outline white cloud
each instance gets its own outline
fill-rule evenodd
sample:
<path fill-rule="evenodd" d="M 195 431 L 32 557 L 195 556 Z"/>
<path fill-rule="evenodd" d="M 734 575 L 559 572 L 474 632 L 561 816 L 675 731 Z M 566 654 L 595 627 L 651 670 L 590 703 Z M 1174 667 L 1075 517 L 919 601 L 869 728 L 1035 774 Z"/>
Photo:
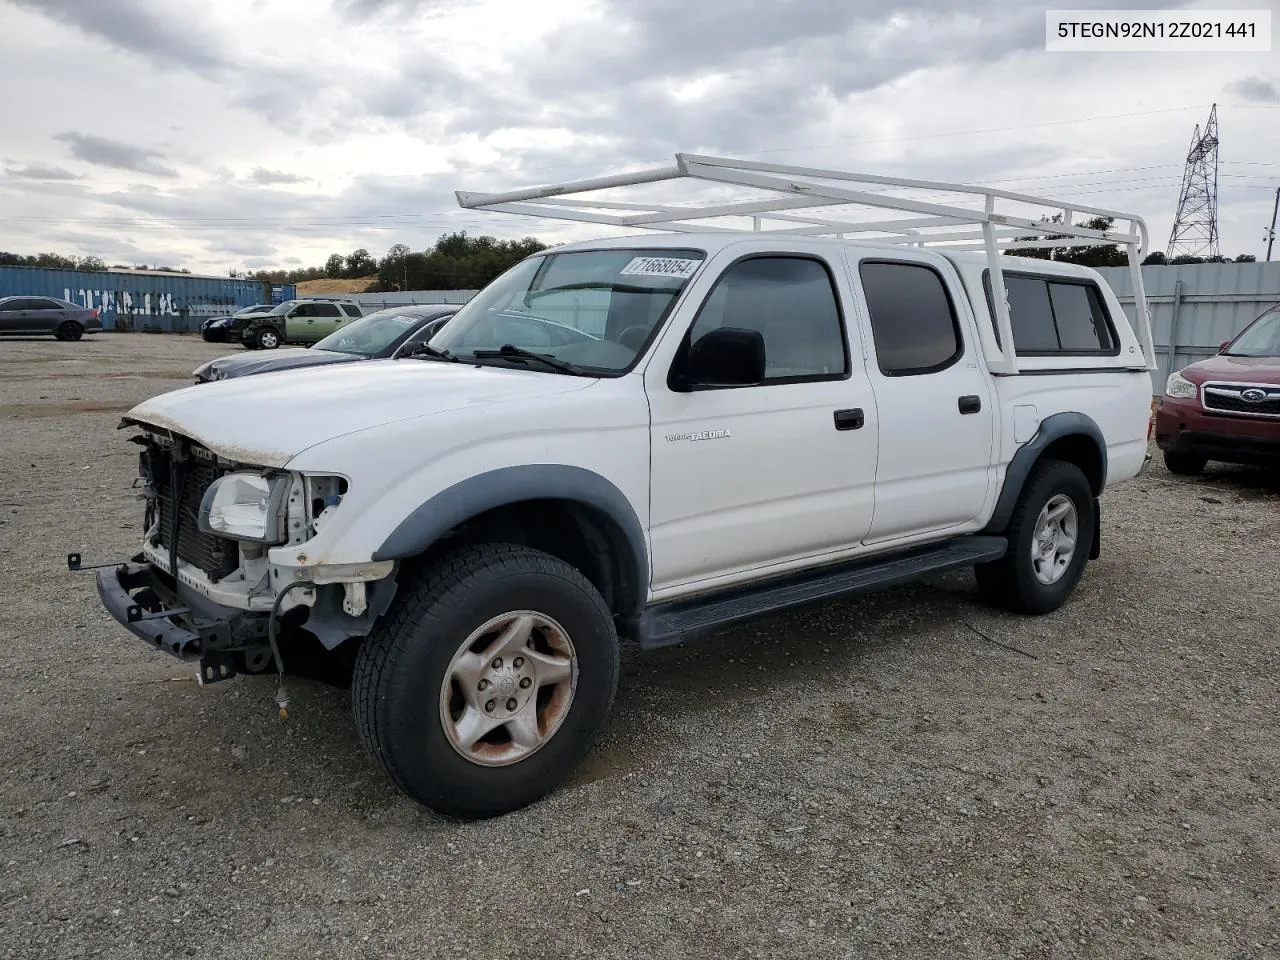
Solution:
<path fill-rule="evenodd" d="M 6 131 L 0 202 L 6 248 L 103 255 L 133 251 L 207 272 L 255 263 L 321 263 L 330 252 L 366 247 L 377 255 L 397 241 L 421 249 L 449 229 L 560 240 L 590 234 L 591 229 L 457 209 L 453 189 L 491 190 L 611 172 L 620 167 L 668 163 L 679 149 L 940 179 L 985 182 L 1141 213 L 1153 227 L 1153 248 L 1163 249 L 1173 215 L 1187 141 L 1216 98 L 1222 134 L 1221 229 L 1223 254 L 1255 253 L 1280 171 L 1279 74 L 1271 54 L 1046 54 L 1042 10 L 993 0 L 903 0 L 888 6 L 796 0 L 761 4 L 739 0 L 543 0 L 336 0 L 326 8 L 307 0 L 195 0 L 179 6 L 155 0 L 96 0 L 88 17 L 74 0 L 0 0 L 0 57 L 6 89 L 23 91 L 0 99 L 0 128 Z"/>

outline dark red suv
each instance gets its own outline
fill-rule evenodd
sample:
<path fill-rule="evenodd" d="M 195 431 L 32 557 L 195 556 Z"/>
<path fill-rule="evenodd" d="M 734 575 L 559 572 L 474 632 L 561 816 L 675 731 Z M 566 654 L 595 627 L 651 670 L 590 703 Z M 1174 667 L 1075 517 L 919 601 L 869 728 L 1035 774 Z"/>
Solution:
<path fill-rule="evenodd" d="M 1164 397 L 1160 399 L 1155 418 L 1155 436 L 1170 472 L 1187 475 L 1199 474 L 1208 460 L 1280 468 L 1280 303 L 1257 318 L 1232 340 L 1223 344 L 1217 356 L 1193 364 L 1169 376 Z"/>

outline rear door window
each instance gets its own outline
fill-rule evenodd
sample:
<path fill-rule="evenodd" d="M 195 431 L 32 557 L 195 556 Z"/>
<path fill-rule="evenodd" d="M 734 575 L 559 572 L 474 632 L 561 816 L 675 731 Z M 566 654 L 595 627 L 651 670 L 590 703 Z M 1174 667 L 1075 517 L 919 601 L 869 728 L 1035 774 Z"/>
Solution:
<path fill-rule="evenodd" d="M 882 373 L 888 376 L 908 376 L 936 372 L 951 366 L 963 354 L 963 342 L 955 309 L 942 278 L 933 267 L 918 263 L 879 261 L 862 261 L 859 272 L 869 311 L 877 360 Z"/>

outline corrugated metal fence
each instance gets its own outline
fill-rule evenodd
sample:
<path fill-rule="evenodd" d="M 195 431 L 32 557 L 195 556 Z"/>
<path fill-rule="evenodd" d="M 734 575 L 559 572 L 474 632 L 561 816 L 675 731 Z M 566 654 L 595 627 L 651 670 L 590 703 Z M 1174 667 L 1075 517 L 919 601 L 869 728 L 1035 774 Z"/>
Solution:
<path fill-rule="evenodd" d="M 197 330 L 203 318 L 228 314 L 244 306 L 270 302 L 270 289 L 255 281 L 151 271 L 111 271 L 93 272 L 26 267 L 0 266 L 0 296 L 48 296 L 99 309 L 104 329 L 186 332 Z"/>
<path fill-rule="evenodd" d="M 1153 336 L 1161 369 L 1153 374 L 1153 393 L 1162 393 L 1168 374 L 1198 360 L 1216 354 L 1222 342 L 1232 338 L 1263 312 L 1280 301 L 1280 262 L 1265 263 L 1232 263 L 1142 267 L 1143 283 L 1152 317 Z M 1132 288 L 1128 268 L 1102 268 L 1100 272 L 1112 287 L 1132 322 L 1134 317 Z"/>

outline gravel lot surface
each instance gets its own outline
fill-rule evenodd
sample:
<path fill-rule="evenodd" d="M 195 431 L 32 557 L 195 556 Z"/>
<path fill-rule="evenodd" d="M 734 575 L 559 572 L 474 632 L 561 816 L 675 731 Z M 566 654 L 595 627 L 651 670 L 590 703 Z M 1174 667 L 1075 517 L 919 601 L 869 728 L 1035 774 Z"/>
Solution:
<path fill-rule="evenodd" d="M 89 562 L 125 558 L 137 549 L 142 508 L 132 494 L 137 451 L 115 427 L 122 412 L 145 397 L 184 385 L 197 362 L 237 349 L 174 336 L 106 334 L 79 343 L 0 340 L 0 958 L 303 957 L 924 957 L 1262 958 L 1280 956 L 1280 760 L 1276 715 L 1280 478 L 1218 465 L 1193 482 L 1170 476 L 1158 462 L 1104 496 L 1103 553 L 1068 606 L 1045 619 L 1020 619 L 978 606 L 969 573 L 780 617 L 653 655 L 626 649 L 618 701 L 603 740 L 573 782 L 537 806 L 484 824 L 445 821 L 399 795 L 358 747 L 344 691 L 295 682 L 289 721 L 278 720 L 271 681 L 244 678 L 200 690 L 188 667 L 144 647 L 100 611 L 91 575 L 65 572 L 64 554 L 79 549 Z"/>

